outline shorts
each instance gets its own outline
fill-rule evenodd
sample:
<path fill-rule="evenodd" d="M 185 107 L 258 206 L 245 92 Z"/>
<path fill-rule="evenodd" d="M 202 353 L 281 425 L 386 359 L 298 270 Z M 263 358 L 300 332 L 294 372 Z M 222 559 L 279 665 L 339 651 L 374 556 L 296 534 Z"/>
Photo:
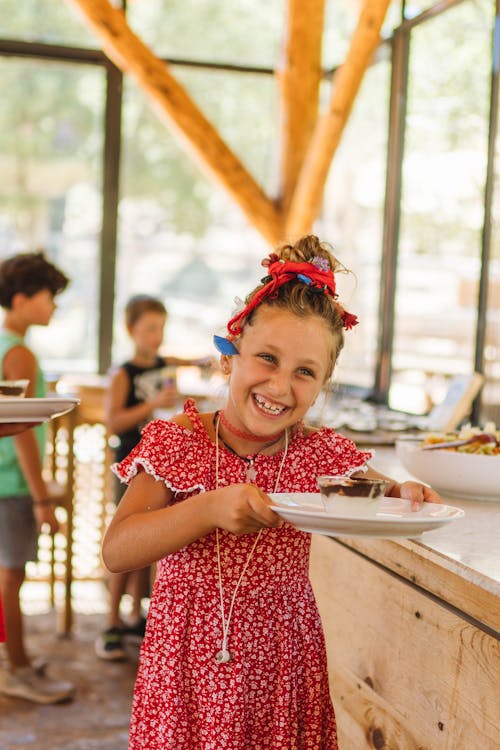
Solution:
<path fill-rule="evenodd" d="M 27 561 L 37 561 L 38 533 L 33 508 L 33 503 L 30 495 L 14 496 L 0 497 L 0 567 L 11 569 L 23 569 Z"/>

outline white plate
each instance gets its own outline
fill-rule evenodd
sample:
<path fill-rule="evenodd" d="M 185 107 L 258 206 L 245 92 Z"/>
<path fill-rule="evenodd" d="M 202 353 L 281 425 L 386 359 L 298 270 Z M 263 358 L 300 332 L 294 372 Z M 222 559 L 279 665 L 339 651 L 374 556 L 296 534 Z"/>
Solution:
<path fill-rule="evenodd" d="M 46 422 L 53 417 L 58 416 L 72 410 L 75 406 L 79 404 L 79 399 L 66 397 L 28 398 L 21 397 L 17 398 L 9 398 L 5 397 L 0 399 L 0 423 Z"/>
<path fill-rule="evenodd" d="M 287 521 L 303 531 L 331 536 L 364 536 L 384 538 L 398 537 L 413 538 L 425 532 L 439 527 L 451 521 L 461 518 L 466 514 L 459 508 L 443 504 L 425 503 L 421 511 L 411 511 L 409 501 L 396 498 L 384 498 L 381 502 L 380 509 L 375 516 L 357 517 L 336 516 L 322 508 L 320 493 L 276 493 L 269 495 L 275 504 L 270 507 Z"/>

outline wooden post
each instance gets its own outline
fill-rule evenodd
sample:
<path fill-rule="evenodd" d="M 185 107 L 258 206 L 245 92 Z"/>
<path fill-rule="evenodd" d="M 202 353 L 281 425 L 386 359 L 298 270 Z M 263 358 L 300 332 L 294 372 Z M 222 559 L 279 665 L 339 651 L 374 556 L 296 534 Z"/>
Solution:
<path fill-rule="evenodd" d="M 284 215 L 288 210 L 303 162 L 306 155 L 318 116 L 319 90 L 322 73 L 321 58 L 325 0 L 288 0 L 288 9 L 282 62 L 277 71 L 281 97 L 280 155 L 281 195 L 280 205 Z"/>
<path fill-rule="evenodd" d="M 291 239 L 309 231 L 320 210 L 322 197 L 331 162 L 365 72 L 379 43 L 381 28 L 390 0 L 365 0 L 357 26 L 354 32 L 346 59 L 335 75 L 332 94 L 327 112 L 318 121 L 292 200 L 286 222 L 286 236 Z"/>
<path fill-rule="evenodd" d="M 227 146 L 214 127 L 201 112 L 185 90 L 171 74 L 166 64 L 154 55 L 151 51 L 129 27 L 123 12 L 114 8 L 107 0 L 68 0 L 82 13 L 88 25 L 101 41 L 105 53 L 122 71 L 131 75 L 146 93 L 162 117 L 173 127 L 200 164 L 226 189 L 244 212 L 251 223 L 274 245 L 282 237 L 280 212 L 232 151 Z"/>

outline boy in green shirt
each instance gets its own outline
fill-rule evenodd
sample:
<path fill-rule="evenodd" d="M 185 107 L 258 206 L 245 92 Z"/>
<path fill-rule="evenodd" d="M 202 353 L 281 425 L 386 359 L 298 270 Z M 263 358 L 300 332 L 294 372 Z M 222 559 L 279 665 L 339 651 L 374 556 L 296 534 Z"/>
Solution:
<path fill-rule="evenodd" d="M 56 703 L 70 698 L 74 690 L 71 684 L 52 680 L 42 671 L 35 670 L 25 649 L 20 598 L 20 590 L 25 578 L 25 563 L 36 559 L 38 531 L 43 524 L 47 524 L 53 534 L 58 528 L 54 504 L 42 475 L 42 469 L 45 443 L 45 424 L 12 437 L 6 437 L 0 441 L 0 594 L 3 604 L 7 638 L 6 645 L 9 668 L 0 670 L 0 693 L 42 704 Z M 0 335 L 0 356 L 1 378 L 10 380 L 29 379 L 26 396 L 45 397 L 44 377 L 34 354 L 25 343 L 24 337 L 32 325 L 48 325 L 55 309 L 54 297 L 65 289 L 69 279 L 40 253 L 23 253 L 5 260 L 0 265 L 0 305 L 4 308 L 5 314 Z"/>

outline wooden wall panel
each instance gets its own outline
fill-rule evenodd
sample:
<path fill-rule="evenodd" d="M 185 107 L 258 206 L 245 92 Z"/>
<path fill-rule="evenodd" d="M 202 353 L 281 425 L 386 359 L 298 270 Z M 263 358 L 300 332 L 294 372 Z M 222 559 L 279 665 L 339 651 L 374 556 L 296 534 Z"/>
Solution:
<path fill-rule="evenodd" d="M 313 540 L 311 575 L 326 634 L 332 692 L 337 713 L 341 750 L 367 750 L 375 748 L 392 750 L 497 750 L 500 726 L 500 645 L 498 640 L 404 581 L 399 579 L 331 539 L 315 536 Z"/>

